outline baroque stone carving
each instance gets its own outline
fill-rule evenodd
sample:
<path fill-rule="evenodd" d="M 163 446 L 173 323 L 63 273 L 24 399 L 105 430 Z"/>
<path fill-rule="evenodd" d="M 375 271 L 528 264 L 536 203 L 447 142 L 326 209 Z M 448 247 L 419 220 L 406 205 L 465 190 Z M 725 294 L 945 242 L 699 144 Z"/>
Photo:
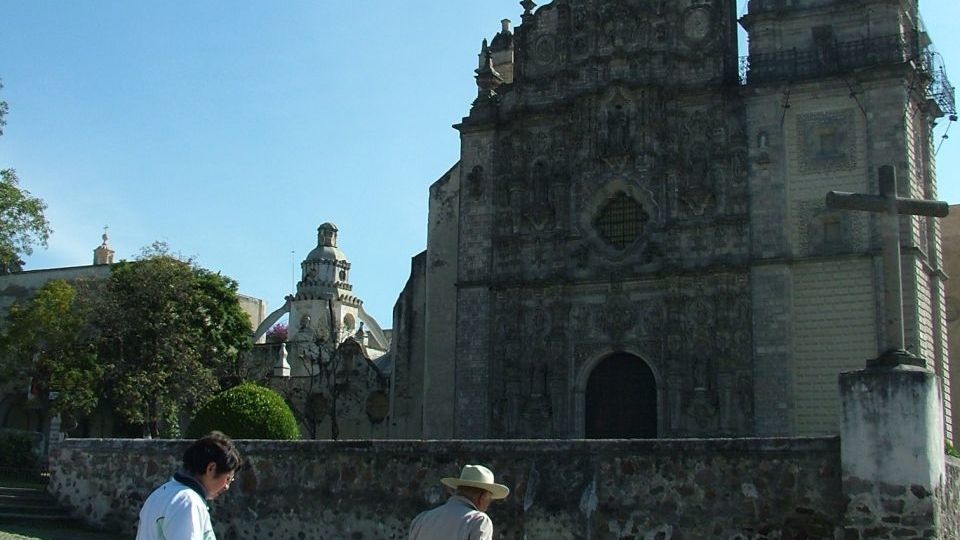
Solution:
<path fill-rule="evenodd" d="M 528 84 L 552 88 L 545 95 L 556 94 L 556 88 L 564 86 L 562 81 L 550 76 L 563 69 L 575 74 L 586 73 L 597 77 L 583 77 L 597 82 L 627 79 L 633 82 L 656 82 L 666 76 L 691 83 L 711 81 L 721 72 L 724 61 L 720 55 L 709 56 L 702 54 L 705 49 L 714 49 L 731 30 L 728 24 L 710 4 L 699 2 L 690 7 L 686 2 L 640 2 L 591 0 L 545 6 L 525 20 L 536 21 L 529 35 L 518 43 L 517 54 Z"/>
<path fill-rule="evenodd" d="M 795 202 L 794 214 L 797 227 L 797 246 L 800 254 L 807 255 L 822 255 L 842 253 L 862 246 L 865 241 L 865 228 L 864 217 L 851 212 L 841 212 L 825 209 L 822 202 L 818 200 Z"/>
<path fill-rule="evenodd" d="M 491 407 L 486 422 L 491 436 L 571 436 L 574 389 L 585 365 L 603 351 L 629 351 L 651 362 L 666 393 L 661 396 L 663 434 L 687 435 L 707 432 L 701 425 L 739 426 L 740 419 L 725 412 L 739 399 L 736 382 L 743 358 L 749 358 L 749 318 L 727 321 L 739 316 L 739 303 L 727 290 L 749 299 L 748 288 L 717 277 L 719 265 L 736 265 L 749 256 L 747 144 L 738 103 L 723 92 L 703 92 L 722 73 L 723 54 L 703 55 L 702 50 L 721 45 L 728 21 L 719 18 L 716 5 L 698 2 L 576 0 L 551 3 L 524 16 L 524 32 L 517 32 L 514 84 L 504 86 L 495 123 L 478 112 L 470 141 L 488 141 L 490 161 L 470 162 L 461 200 L 460 281 L 500 292 L 490 299 L 491 338 L 482 352 L 456 359 L 485 383 Z M 478 331 L 473 315 L 462 308 L 458 321 L 458 354 L 465 346 L 482 346 L 470 335 Z M 476 176 L 470 167 L 483 162 L 483 193 L 473 197 Z M 483 375 L 473 361 L 485 358 Z"/>
<path fill-rule="evenodd" d="M 616 283 L 611 286 L 601 317 L 603 326 L 613 342 L 621 342 L 625 336 L 636 324 L 637 314 L 635 308 L 627 295 L 623 290 L 622 284 Z"/>
<path fill-rule="evenodd" d="M 644 228 L 650 217 L 641 204 L 631 197 L 622 192 L 619 192 L 603 206 L 594 220 L 594 224 L 600 237 L 608 244 L 616 249 L 623 250 L 637 241 L 644 232 Z"/>
<path fill-rule="evenodd" d="M 711 8 L 707 5 L 699 5 L 688 8 L 683 16 L 683 33 L 685 38 L 694 45 L 702 44 L 710 38 L 712 34 L 713 18 L 713 13 Z"/>
<path fill-rule="evenodd" d="M 799 171 L 803 174 L 814 174 L 850 170 L 858 165 L 858 151 L 854 131 L 856 123 L 854 109 L 837 110 L 797 115 L 797 136 L 799 143 Z"/>
<path fill-rule="evenodd" d="M 633 113 L 629 102 L 621 94 L 607 105 L 604 111 L 603 118 L 604 129 L 600 132 L 604 135 L 601 142 L 602 152 L 605 157 L 615 157 L 627 155 L 631 151 L 633 144 L 632 138 L 631 117 Z"/>

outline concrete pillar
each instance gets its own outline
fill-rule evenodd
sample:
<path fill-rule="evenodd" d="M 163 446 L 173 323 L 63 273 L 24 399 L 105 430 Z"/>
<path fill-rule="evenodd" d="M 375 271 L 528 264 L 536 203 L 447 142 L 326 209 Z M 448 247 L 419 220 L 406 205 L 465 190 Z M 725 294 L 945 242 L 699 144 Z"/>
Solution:
<path fill-rule="evenodd" d="M 910 537 L 938 538 L 938 497 L 942 495 L 945 472 L 942 403 L 936 374 L 917 366 L 897 365 L 871 368 L 840 374 L 840 389 L 842 405 L 841 447 L 843 490 L 849 501 L 845 518 L 846 538 L 894 538 L 906 534 Z"/>

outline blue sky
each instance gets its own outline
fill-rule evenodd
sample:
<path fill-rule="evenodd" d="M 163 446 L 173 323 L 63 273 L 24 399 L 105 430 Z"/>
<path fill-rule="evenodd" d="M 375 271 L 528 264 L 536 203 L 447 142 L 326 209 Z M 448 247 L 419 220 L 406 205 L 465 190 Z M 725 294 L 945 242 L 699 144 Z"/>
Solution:
<path fill-rule="evenodd" d="M 392 307 L 407 278 L 411 258 L 425 247 L 428 186 L 458 159 L 458 133 L 449 127 L 466 114 L 477 90 L 472 78 L 481 39 L 495 35 L 503 17 L 519 23 L 521 9 L 516 0 L 452 1 L 403 0 L 244 2 L 3 0 L 0 4 L 0 76 L 5 86 L 0 96 L 11 105 L 4 137 L 0 138 L 0 168 L 16 168 L 23 186 L 48 203 L 47 215 L 55 231 L 48 247 L 27 258 L 27 269 L 89 264 L 106 224 L 118 258 L 133 258 L 142 247 L 158 239 L 239 281 L 242 293 L 266 299 L 272 310 L 291 292 L 291 269 L 316 245 L 316 226 L 330 220 L 340 228 L 340 246 L 351 260 L 353 288 L 384 328 L 392 325 Z M 926 0 L 920 3 L 927 26 L 955 81 L 960 81 L 960 41 L 951 25 L 960 18 L 960 2 Z M 960 190 L 953 173 L 960 165 L 960 128 L 955 129 L 938 154 L 940 198 L 960 204 Z M 935 134 L 941 137 L 948 123 L 942 121 Z"/>

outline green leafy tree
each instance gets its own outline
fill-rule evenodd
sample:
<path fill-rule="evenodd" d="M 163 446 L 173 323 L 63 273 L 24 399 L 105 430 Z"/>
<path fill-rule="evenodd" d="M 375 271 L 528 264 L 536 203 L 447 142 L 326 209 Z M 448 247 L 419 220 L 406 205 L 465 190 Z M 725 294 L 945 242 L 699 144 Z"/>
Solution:
<path fill-rule="evenodd" d="M 3 128 L 6 124 L 5 116 L 8 111 L 8 105 L 6 101 L 0 100 L 0 135 L 3 135 Z M 0 89 L 4 88 L 3 87 L 2 80 L 0 80 Z"/>
<path fill-rule="evenodd" d="M 4 353 L 0 363 L 2 374 L 25 387 L 28 380 L 38 392 L 40 399 L 46 400 L 51 390 L 57 392 L 57 398 L 47 403 L 52 411 L 79 417 L 89 414 L 97 405 L 101 389 L 100 385 L 105 369 L 97 358 L 94 339 L 88 324 L 89 316 L 88 305 L 75 287 L 63 280 L 46 282 L 27 302 L 13 304 L 8 313 L 8 322 L 2 338 Z"/>
<path fill-rule="evenodd" d="M 202 268 L 194 268 L 195 295 L 190 306 L 191 324 L 197 330 L 202 341 L 197 344 L 201 349 L 203 356 L 215 362 L 214 368 L 220 377 L 239 383 L 243 377 L 240 362 L 243 353 L 252 347 L 252 331 L 250 319 L 240 306 L 238 299 L 238 285 L 235 280 Z"/>
<path fill-rule="evenodd" d="M 238 356 L 250 348 L 251 323 L 238 304 L 236 282 L 229 278 L 197 267 L 191 261 L 172 256 L 163 244 L 156 244 L 143 253 L 141 260 L 116 264 L 103 290 L 95 324 L 101 332 L 99 354 L 110 366 L 107 378 L 110 395 L 118 413 L 128 422 L 145 426 L 145 431 L 154 437 L 160 436 L 161 419 L 172 419 L 195 410 L 221 389 L 221 382 L 235 374 Z"/>
<path fill-rule="evenodd" d="M 187 431 L 188 438 L 196 438 L 214 430 L 221 431 L 234 438 L 245 439 L 264 439 L 295 440 L 300 438 L 300 431 L 292 411 L 288 405 L 278 393 L 270 389 L 250 383 L 246 383 L 227 390 L 217 395 L 198 411 Z"/>
<path fill-rule="evenodd" d="M 41 199 L 34 197 L 26 190 L 20 187 L 18 177 L 13 169 L 1 169 L 0 174 L 0 273 L 8 273 L 22 270 L 23 261 L 20 256 L 32 254 L 34 245 L 46 246 L 52 230 L 44 215 L 46 205 Z M 5 117 L 9 107 L 5 101 L 0 101 L 0 135 L 3 135 L 3 128 L 6 124 Z"/>

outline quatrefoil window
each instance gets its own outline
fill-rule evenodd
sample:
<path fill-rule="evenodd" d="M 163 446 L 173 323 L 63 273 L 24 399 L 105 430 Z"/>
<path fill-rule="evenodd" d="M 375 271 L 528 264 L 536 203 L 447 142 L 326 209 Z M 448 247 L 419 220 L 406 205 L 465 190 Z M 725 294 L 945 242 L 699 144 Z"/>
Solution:
<path fill-rule="evenodd" d="M 619 250 L 623 250 L 634 243 L 643 232 L 645 224 L 649 221 L 649 216 L 638 201 L 622 192 L 619 192 L 603 205 L 594 220 L 594 225 L 600 237 L 611 246 Z"/>

